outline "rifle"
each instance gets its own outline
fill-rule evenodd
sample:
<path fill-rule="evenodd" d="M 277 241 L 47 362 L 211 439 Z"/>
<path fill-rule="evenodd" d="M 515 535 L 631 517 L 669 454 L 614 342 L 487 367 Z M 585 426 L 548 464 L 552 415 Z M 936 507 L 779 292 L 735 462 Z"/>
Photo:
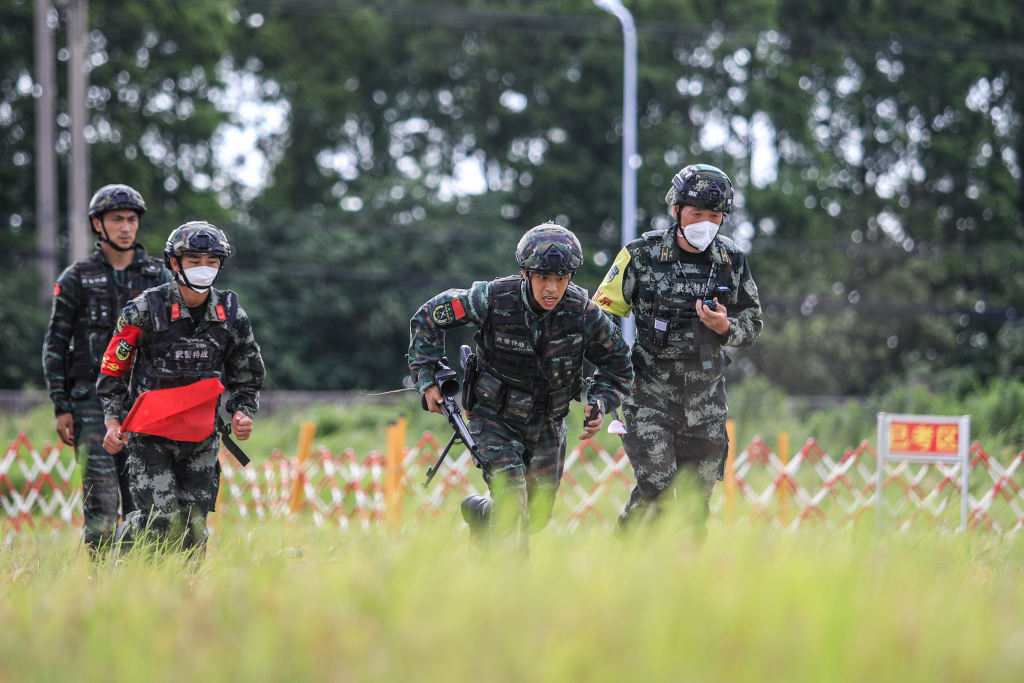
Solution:
<path fill-rule="evenodd" d="M 434 466 L 427 469 L 427 478 L 422 487 L 427 488 L 450 450 L 457 440 L 466 445 L 476 466 L 482 468 L 484 464 L 478 448 L 463 419 L 459 408 L 454 399 L 459 392 L 460 386 L 457 373 L 449 367 L 447 358 L 443 358 L 434 364 L 433 376 L 442 396 L 443 400 L 438 406 L 452 428 L 453 433 Z M 462 350 L 464 367 L 466 364 L 468 347 L 463 345 Z M 424 394 L 421 400 L 421 404 L 424 410 L 429 410 Z"/>

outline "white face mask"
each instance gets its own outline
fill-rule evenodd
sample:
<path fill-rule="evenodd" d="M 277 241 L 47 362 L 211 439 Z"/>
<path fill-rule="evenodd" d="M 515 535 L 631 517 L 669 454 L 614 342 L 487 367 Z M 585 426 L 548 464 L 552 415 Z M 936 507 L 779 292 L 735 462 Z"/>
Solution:
<path fill-rule="evenodd" d="M 203 266 L 199 266 L 186 269 L 184 275 L 193 286 L 192 288 L 199 293 L 203 293 L 213 284 L 219 273 L 219 268 Z"/>
<path fill-rule="evenodd" d="M 682 227 L 684 237 L 689 244 L 695 248 L 703 252 L 711 243 L 718 233 L 720 226 L 714 222 L 708 221 L 702 221 Z"/>

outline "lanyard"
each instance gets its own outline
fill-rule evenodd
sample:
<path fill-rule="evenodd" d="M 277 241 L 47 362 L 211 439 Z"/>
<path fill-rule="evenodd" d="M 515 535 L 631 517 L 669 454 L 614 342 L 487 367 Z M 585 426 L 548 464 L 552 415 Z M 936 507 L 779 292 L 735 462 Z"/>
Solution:
<path fill-rule="evenodd" d="M 691 283 L 684 270 L 680 261 L 676 261 L 675 265 L 679 273 L 682 277 L 688 291 L 695 300 L 699 298 Z M 718 264 L 713 262 L 705 285 L 703 297 L 706 297 L 710 291 L 710 286 L 715 274 L 715 270 Z"/>

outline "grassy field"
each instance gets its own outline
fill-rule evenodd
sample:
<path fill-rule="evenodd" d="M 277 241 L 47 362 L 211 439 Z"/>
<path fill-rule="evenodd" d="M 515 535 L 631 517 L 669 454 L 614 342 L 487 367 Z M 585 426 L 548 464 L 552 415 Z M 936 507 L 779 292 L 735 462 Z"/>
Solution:
<path fill-rule="evenodd" d="M 570 535 L 545 531 L 534 537 L 528 561 L 497 550 L 483 555 L 471 544 L 455 505 L 402 538 L 377 530 L 314 528 L 305 520 L 262 524 L 223 523 L 207 560 L 198 569 L 177 558 L 131 557 L 119 566 L 91 566 L 76 532 L 0 537 L 0 681 L 44 681 L 308 681 L 1017 681 L 1024 680 L 1024 541 L 974 534 L 963 536 L 925 529 L 893 536 L 875 534 L 873 523 L 847 534 L 828 534 L 820 529 L 785 537 L 768 528 L 732 529 L 713 524 L 706 544 L 698 550 L 684 525 L 670 514 L 656 526 L 621 540 L 597 525 Z M 1021 394 L 1015 385 L 958 400 L 910 388 L 871 403 L 809 414 L 757 381 L 729 391 L 741 447 L 758 433 L 772 443 L 778 431 L 789 431 L 795 445 L 814 435 L 834 454 L 874 434 L 874 410 L 971 413 L 989 450 L 1018 448 L 1020 416 L 1003 417 Z M 293 455 L 302 419 L 317 423 L 317 441 L 335 452 L 383 450 L 385 424 L 403 412 L 410 418 L 409 444 L 428 428 L 443 436 L 448 428 L 439 417 L 422 413 L 411 395 L 388 405 L 320 406 L 261 419 L 247 449 L 258 463 L 276 448 Z M 7 441 L 22 429 L 39 445 L 53 436 L 50 410 L 19 417 L 0 416 L 0 437 Z M 601 443 L 614 451 L 618 438 L 604 434 Z M 574 431 L 582 419 L 577 410 L 569 420 Z"/>
<path fill-rule="evenodd" d="M 1020 573 L 1024 550 L 1020 544 L 986 545 L 978 538 L 928 534 L 898 537 L 801 535 L 782 538 L 769 531 L 714 529 L 700 550 L 674 519 L 622 540 L 601 531 L 561 536 L 546 531 L 534 537 L 530 559 L 477 551 L 454 513 L 412 537 L 396 538 L 376 531 L 340 533 L 283 524 L 227 528 L 201 569 L 190 568 L 178 558 L 131 557 L 121 565 L 93 567 L 71 536 L 19 537 L 0 550 L 0 676 L 3 681 L 653 681 L 1020 681 L 1024 675 L 1024 587 Z"/>

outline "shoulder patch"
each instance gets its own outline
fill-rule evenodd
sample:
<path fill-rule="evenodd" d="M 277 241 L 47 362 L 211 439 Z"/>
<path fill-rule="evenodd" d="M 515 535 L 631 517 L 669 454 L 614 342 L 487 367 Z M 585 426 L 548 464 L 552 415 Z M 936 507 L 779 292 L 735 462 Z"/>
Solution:
<path fill-rule="evenodd" d="M 53 296 L 55 297 L 59 296 L 61 291 L 61 287 L 59 283 L 55 283 L 53 287 Z"/>
<path fill-rule="evenodd" d="M 466 316 L 465 309 L 461 300 L 459 299 L 453 299 L 452 302 L 452 308 L 456 321 Z"/>
<path fill-rule="evenodd" d="M 730 251 L 740 251 L 733 239 L 727 236 L 719 234 L 717 237 L 718 239 L 725 248 Z"/>
<path fill-rule="evenodd" d="M 435 305 L 431 312 L 431 317 L 434 322 L 439 325 L 449 325 L 457 319 L 452 300 L 448 300 L 439 304 Z M 462 309 L 462 317 L 466 313 L 462 307 L 461 302 L 459 302 L 460 309 Z"/>

